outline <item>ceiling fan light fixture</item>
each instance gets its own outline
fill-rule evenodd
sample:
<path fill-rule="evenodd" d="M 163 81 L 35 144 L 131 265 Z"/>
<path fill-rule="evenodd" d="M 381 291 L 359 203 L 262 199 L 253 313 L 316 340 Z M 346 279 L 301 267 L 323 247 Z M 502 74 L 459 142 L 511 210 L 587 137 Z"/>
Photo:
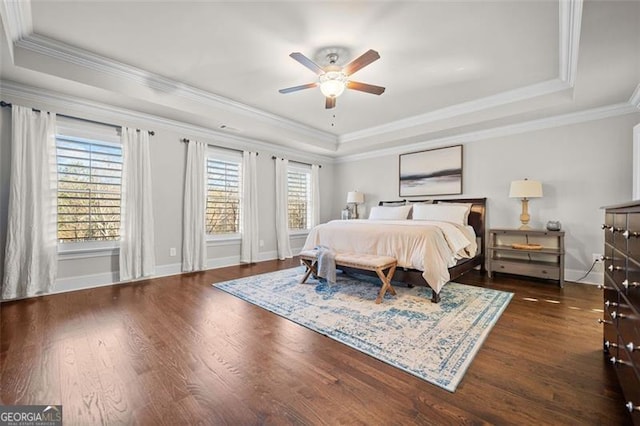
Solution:
<path fill-rule="evenodd" d="M 306 89 L 314 88 L 319 86 L 322 94 L 325 96 L 325 109 L 331 109 L 336 107 L 336 98 L 342 94 L 347 89 L 368 93 L 376 95 L 380 95 L 386 91 L 384 87 L 349 80 L 350 76 L 359 70 L 380 58 L 379 52 L 371 49 L 344 66 L 338 65 L 339 56 L 338 52 L 327 52 L 326 58 L 330 65 L 322 67 L 301 53 L 299 52 L 292 52 L 289 56 L 319 76 L 316 82 L 301 85 L 278 90 L 284 94 Z"/>
<path fill-rule="evenodd" d="M 326 97 L 334 98 L 340 96 L 344 91 L 346 87 L 347 79 L 344 73 L 340 71 L 328 71 L 319 76 L 320 89 L 323 95 Z"/>

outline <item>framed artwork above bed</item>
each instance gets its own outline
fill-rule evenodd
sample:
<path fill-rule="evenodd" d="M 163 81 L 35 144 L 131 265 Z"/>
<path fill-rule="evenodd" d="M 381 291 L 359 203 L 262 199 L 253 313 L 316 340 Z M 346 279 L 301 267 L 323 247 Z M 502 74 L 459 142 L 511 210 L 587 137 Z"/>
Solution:
<path fill-rule="evenodd" d="M 422 151 L 403 154 L 399 155 L 399 197 L 462 194 L 462 174 L 463 168 L 462 155 L 463 145 L 454 146 Z"/>

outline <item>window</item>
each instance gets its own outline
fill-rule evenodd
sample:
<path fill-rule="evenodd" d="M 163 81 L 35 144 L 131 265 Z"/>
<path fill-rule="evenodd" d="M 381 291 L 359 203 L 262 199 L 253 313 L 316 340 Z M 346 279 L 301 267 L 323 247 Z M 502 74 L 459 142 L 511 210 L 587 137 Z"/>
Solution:
<path fill-rule="evenodd" d="M 309 168 L 293 166 L 289 166 L 288 171 L 288 225 L 290 230 L 306 230 L 310 229 L 311 219 L 311 209 L 310 205 L 311 195 L 311 172 Z"/>
<path fill-rule="evenodd" d="M 207 195 L 206 218 L 206 232 L 211 235 L 230 236 L 240 233 L 241 167 L 241 156 L 213 149 L 210 149 L 207 161 Z"/>
<path fill-rule="evenodd" d="M 57 235 L 59 242 L 110 241 L 119 240 L 121 209 L 122 161 L 122 147 L 118 144 L 77 137 L 56 135 L 56 156 L 58 180 L 57 197 Z"/>

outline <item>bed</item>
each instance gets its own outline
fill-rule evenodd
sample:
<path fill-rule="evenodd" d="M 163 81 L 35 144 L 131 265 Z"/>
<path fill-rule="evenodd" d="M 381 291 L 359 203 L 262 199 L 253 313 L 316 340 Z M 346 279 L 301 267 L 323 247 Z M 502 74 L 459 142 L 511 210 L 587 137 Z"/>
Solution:
<path fill-rule="evenodd" d="M 464 223 L 460 223 L 457 218 L 450 223 L 447 218 L 425 221 L 424 217 L 408 220 L 367 220 L 333 221 L 317 226 L 311 230 L 302 250 L 309 250 L 320 245 L 330 247 L 337 252 L 348 252 L 392 256 L 398 260 L 398 267 L 393 277 L 393 281 L 405 283 L 409 288 L 416 285 L 429 286 L 432 291 L 431 301 L 437 304 L 440 300 L 440 291 L 446 283 L 477 267 L 484 271 L 486 198 L 473 198 L 471 199 L 456 199 L 383 201 L 378 204 L 385 207 L 371 209 L 372 213 L 383 214 L 387 211 L 394 211 L 392 207 L 411 204 L 413 213 L 438 210 L 447 211 L 460 209 L 452 206 L 464 204 L 468 208 Z M 446 209 L 428 206 L 435 205 L 448 205 Z M 341 268 L 347 273 L 352 272 L 349 268 Z M 460 235 L 464 235 L 466 242 L 460 240 Z"/>

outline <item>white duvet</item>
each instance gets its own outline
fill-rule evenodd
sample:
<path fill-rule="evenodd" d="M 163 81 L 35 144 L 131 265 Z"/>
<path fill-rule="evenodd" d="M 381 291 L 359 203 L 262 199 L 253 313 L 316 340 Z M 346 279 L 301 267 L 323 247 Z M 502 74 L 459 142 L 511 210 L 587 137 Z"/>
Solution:
<path fill-rule="evenodd" d="M 345 252 L 391 256 L 397 259 L 398 267 L 415 269 L 423 271 L 422 275 L 431 288 L 438 292 L 451 279 L 447 268 L 455 266 L 457 259 L 474 257 L 477 250 L 476 238 L 472 228 L 448 222 L 432 221 L 394 220 L 364 220 L 336 220 L 314 227 L 307 237 L 303 250 L 309 250 L 319 245 L 327 246 L 338 252 Z"/>

